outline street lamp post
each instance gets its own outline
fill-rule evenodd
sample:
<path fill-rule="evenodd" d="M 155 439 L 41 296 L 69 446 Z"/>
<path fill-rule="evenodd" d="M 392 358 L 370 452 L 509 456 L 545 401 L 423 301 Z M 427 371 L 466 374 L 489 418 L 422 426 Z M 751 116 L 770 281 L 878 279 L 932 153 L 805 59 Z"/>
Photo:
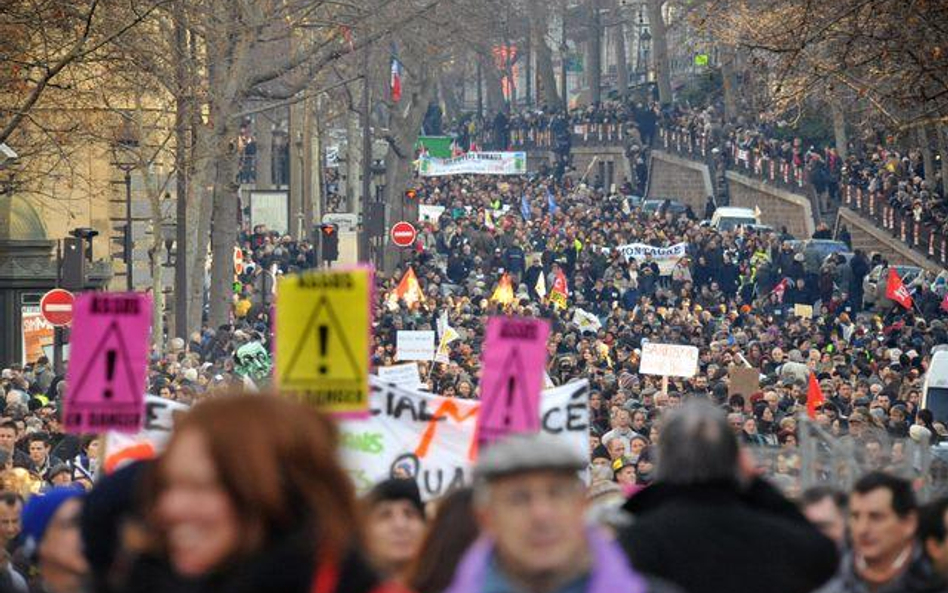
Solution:
<path fill-rule="evenodd" d="M 131 190 L 131 172 L 135 165 L 119 164 L 119 168 L 124 171 L 125 197 L 125 226 L 124 249 L 124 258 L 126 266 L 126 288 L 129 292 L 134 291 L 134 287 L 132 257 L 132 213 Z"/>
<path fill-rule="evenodd" d="M 139 143 L 130 121 L 126 119 L 119 130 L 113 146 L 115 165 L 124 172 L 125 196 L 125 224 L 123 252 L 126 269 L 126 288 L 129 292 L 134 291 L 133 262 L 133 242 L 131 180 L 131 173 L 138 165 L 137 150 Z"/>

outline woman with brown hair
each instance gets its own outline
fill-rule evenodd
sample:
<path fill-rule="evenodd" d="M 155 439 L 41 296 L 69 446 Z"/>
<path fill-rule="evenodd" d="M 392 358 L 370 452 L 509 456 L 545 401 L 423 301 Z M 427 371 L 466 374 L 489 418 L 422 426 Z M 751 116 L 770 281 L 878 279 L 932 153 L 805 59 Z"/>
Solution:
<path fill-rule="evenodd" d="M 463 488 L 448 494 L 438 504 L 436 514 L 422 543 L 413 563 L 409 569 L 406 581 L 409 587 L 418 593 L 442 593 L 451 583 L 456 568 L 467 549 L 478 538 L 479 530 L 473 511 L 473 491 L 469 488 Z"/>
<path fill-rule="evenodd" d="M 332 593 L 387 593 L 393 590 L 381 584 L 357 551 L 359 529 L 354 491 L 348 477 L 337 461 L 337 430 L 325 416 L 281 397 L 244 395 L 204 401 L 178 421 L 166 451 L 157 464 L 148 512 L 160 541 L 166 571 L 151 571 L 153 587 L 139 580 L 134 589 L 146 591 L 182 590 L 223 592 Z"/>

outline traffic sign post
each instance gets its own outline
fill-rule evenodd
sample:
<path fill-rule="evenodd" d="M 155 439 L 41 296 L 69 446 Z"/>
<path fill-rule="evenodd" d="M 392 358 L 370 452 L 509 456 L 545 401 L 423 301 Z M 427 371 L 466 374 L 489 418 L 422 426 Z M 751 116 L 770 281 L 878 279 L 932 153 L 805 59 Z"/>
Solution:
<path fill-rule="evenodd" d="M 391 229 L 390 234 L 391 240 L 396 246 L 403 247 L 409 247 L 413 245 L 417 237 L 417 229 L 410 223 L 405 221 L 401 221 L 394 224 Z"/>
<path fill-rule="evenodd" d="M 42 297 L 40 304 L 41 313 L 46 320 L 52 325 L 56 327 L 66 326 L 72 323 L 73 317 L 73 307 L 75 298 L 73 294 L 66 290 L 57 288 L 49 291 Z"/>

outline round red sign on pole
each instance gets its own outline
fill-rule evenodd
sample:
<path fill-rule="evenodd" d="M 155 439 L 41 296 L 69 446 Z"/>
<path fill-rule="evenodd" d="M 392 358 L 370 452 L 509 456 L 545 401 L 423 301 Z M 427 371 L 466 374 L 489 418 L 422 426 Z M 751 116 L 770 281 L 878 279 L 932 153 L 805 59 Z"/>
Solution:
<path fill-rule="evenodd" d="M 63 326 L 68 325 L 72 322 L 74 313 L 73 306 L 75 297 L 72 293 L 66 290 L 57 288 L 49 291 L 42 297 L 40 304 L 41 313 L 46 320 L 53 326 Z"/>
<path fill-rule="evenodd" d="M 400 247 L 409 247 L 414 244 L 417 237 L 417 231 L 411 223 L 405 221 L 401 221 L 393 225 L 391 229 L 390 234 L 393 243 Z"/>

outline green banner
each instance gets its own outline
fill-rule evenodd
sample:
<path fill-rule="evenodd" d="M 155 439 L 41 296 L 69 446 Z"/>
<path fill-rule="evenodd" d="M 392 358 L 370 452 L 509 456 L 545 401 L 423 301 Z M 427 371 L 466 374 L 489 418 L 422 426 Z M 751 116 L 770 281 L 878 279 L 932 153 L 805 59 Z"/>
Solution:
<path fill-rule="evenodd" d="M 707 66 L 709 62 L 709 58 L 708 54 L 696 54 L 694 57 L 694 64 L 697 66 Z"/>
<path fill-rule="evenodd" d="M 420 150 L 423 145 L 428 152 L 429 156 L 440 158 L 452 158 L 452 153 L 451 146 L 454 139 L 448 136 L 419 136 L 415 146 L 415 151 Z"/>

